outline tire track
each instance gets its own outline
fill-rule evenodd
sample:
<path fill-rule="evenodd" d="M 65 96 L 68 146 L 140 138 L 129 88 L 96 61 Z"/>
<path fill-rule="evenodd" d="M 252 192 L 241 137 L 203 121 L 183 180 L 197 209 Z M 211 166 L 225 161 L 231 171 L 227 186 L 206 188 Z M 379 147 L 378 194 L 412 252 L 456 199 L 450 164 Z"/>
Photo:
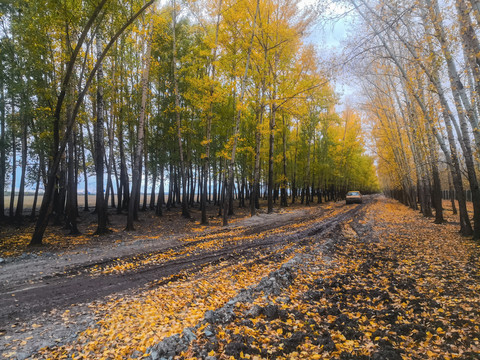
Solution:
<path fill-rule="evenodd" d="M 151 282 L 179 274 L 184 271 L 196 272 L 205 266 L 226 260 L 233 261 L 244 261 L 255 256 L 259 251 L 264 257 L 293 242 L 302 245 L 309 241 L 315 241 L 333 231 L 342 223 L 353 218 L 363 209 L 365 205 L 360 205 L 334 215 L 300 230 L 285 234 L 270 234 L 263 228 L 254 239 L 237 243 L 225 242 L 224 247 L 214 250 L 206 250 L 194 255 L 186 254 L 178 258 L 159 264 L 151 265 L 120 274 L 104 275 L 93 277 L 85 271 L 96 264 L 89 264 L 74 270 L 77 272 L 83 269 L 83 273 L 73 277 L 57 276 L 46 278 L 35 284 L 5 291 L 0 294 L 0 324 L 7 324 L 28 319 L 53 309 L 62 309 L 74 304 L 91 302 L 119 292 L 140 288 Z M 193 247 L 205 239 L 199 241 L 186 244 L 186 248 Z M 300 220 L 305 221 L 311 220 L 311 216 L 306 216 Z M 219 240 L 228 236 L 219 234 Z M 291 222 L 282 227 L 290 226 Z"/>

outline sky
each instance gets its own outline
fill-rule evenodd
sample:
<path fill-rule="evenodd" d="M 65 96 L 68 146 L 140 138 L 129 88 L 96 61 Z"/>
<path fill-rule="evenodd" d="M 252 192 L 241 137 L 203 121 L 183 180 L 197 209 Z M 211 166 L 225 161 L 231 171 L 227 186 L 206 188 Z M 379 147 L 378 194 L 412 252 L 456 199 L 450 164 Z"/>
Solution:
<path fill-rule="evenodd" d="M 329 7 L 325 15 L 325 19 L 322 19 L 313 29 L 310 35 L 308 36 L 307 41 L 317 47 L 319 54 L 326 54 L 327 62 L 331 62 L 335 67 L 335 61 L 342 58 L 342 51 L 348 36 L 348 27 L 352 19 L 351 15 L 343 16 L 346 11 L 344 7 L 330 1 Z M 344 109 L 345 104 L 351 102 L 355 92 L 355 87 L 348 81 L 348 77 L 337 71 L 333 81 L 335 90 L 340 99 L 340 102 L 335 109 L 340 112 Z M 306 0 L 302 2 L 303 6 L 314 4 L 316 0 Z"/>

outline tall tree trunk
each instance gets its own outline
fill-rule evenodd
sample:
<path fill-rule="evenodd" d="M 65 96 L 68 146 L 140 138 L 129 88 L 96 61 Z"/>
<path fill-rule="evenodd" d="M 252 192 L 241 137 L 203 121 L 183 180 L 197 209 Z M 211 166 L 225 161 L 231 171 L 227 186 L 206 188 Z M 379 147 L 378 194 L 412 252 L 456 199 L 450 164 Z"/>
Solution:
<path fill-rule="evenodd" d="M 305 205 L 308 206 L 310 205 L 310 178 L 311 158 L 311 154 L 310 143 L 308 140 L 307 145 L 307 159 L 306 168 L 303 187 L 304 187 L 305 191 Z"/>
<path fill-rule="evenodd" d="M 163 164 L 161 164 L 160 173 L 160 186 L 156 208 L 156 214 L 160 216 L 163 216 L 162 207 L 165 202 L 164 199 L 165 194 L 164 193 L 164 168 Z"/>
<path fill-rule="evenodd" d="M 86 164 L 86 159 L 85 144 L 83 134 L 83 128 L 84 127 L 80 126 L 80 139 L 82 150 L 82 167 L 84 175 L 84 211 L 88 212 L 89 210 L 89 203 L 88 184 L 88 176 Z"/>
<path fill-rule="evenodd" d="M 152 187 L 150 197 L 150 202 L 149 206 L 150 210 L 154 210 L 155 208 L 155 202 L 156 196 L 155 191 L 157 179 L 157 167 L 155 166 L 153 167 L 152 176 Z"/>
<path fill-rule="evenodd" d="M 201 200 L 201 195 L 203 187 L 204 182 L 203 179 L 203 173 L 202 169 L 200 165 L 197 165 L 196 169 L 197 175 L 197 182 L 198 190 L 196 199 L 196 203 L 199 204 L 200 204 Z M 205 202 L 209 201 L 208 200 L 208 190 L 207 193 L 205 195 Z M 208 168 L 207 170 L 207 185 L 208 183 Z"/>
<path fill-rule="evenodd" d="M 74 208 L 76 217 L 80 216 L 79 215 L 78 208 L 78 194 L 79 172 L 79 147 L 77 143 L 77 136 L 76 131 L 73 136 L 74 138 L 74 145 L 73 143 L 74 151 L 74 181 L 75 193 L 74 204 L 75 202 Z"/>
<path fill-rule="evenodd" d="M 140 208 L 141 189 L 141 185 L 143 168 L 143 151 L 142 153 L 142 159 L 140 160 L 139 173 L 139 180 L 135 189 L 136 193 L 135 200 L 134 208 L 134 212 L 133 217 L 134 215 L 134 221 L 138 221 L 139 219 L 139 215 L 138 215 Z M 132 183 L 132 192 L 133 190 L 133 181 Z"/>
<path fill-rule="evenodd" d="M 112 174 L 113 163 L 114 159 L 114 153 L 113 149 L 114 141 L 114 119 L 112 114 L 109 121 L 107 132 L 108 130 L 108 140 L 109 152 L 108 161 L 106 162 L 107 166 L 107 190 L 105 196 L 105 203 L 108 208 L 108 201 L 110 196 L 109 193 L 112 192 L 111 198 L 113 202 L 114 200 Z"/>
<path fill-rule="evenodd" d="M 462 38 L 462 43 L 465 53 L 466 62 L 470 65 L 474 81 L 474 88 L 477 95 L 480 94 L 480 44 L 471 19 L 465 0 L 456 0 L 457 13 L 460 26 L 460 34 Z"/>
<path fill-rule="evenodd" d="M 38 198 L 39 189 L 40 185 L 41 177 L 41 173 L 42 172 L 38 171 L 37 177 L 35 190 L 33 203 L 30 217 L 31 221 L 34 221 L 36 213 L 36 209 Z"/>
<path fill-rule="evenodd" d="M 267 213 L 273 213 L 273 198 L 274 176 L 274 139 L 275 125 L 276 105 L 273 103 L 271 107 L 271 110 L 269 122 L 269 149 L 268 172 L 268 188 L 267 209 Z"/>
<path fill-rule="evenodd" d="M 5 218 L 5 189 L 6 167 L 6 136 L 5 132 L 6 118 L 5 92 L 4 85 L 3 74 L 0 74 L 0 129 L 1 133 L 0 138 L 0 221 Z"/>
<path fill-rule="evenodd" d="M 453 134 L 452 123 L 448 107 L 443 107 L 443 118 L 446 126 L 448 143 L 450 147 L 450 151 L 441 147 L 450 166 L 450 173 L 452 177 L 456 194 L 457 193 L 459 209 L 460 233 L 465 236 L 470 236 L 473 232 L 467 209 L 461 169 L 460 166 L 460 161 L 457 152 L 457 142 Z"/>
<path fill-rule="evenodd" d="M 115 178 L 115 182 L 117 191 L 117 199 L 118 197 L 118 192 L 120 192 L 120 181 L 116 163 L 117 162 L 113 161 L 113 170 Z M 118 203 L 118 206 L 116 206 L 115 200 L 113 198 L 115 195 L 112 187 L 112 207 L 117 207 L 118 210 L 119 206 L 120 208 L 120 203 Z"/>
<path fill-rule="evenodd" d="M 124 142 L 123 131 L 121 126 L 119 126 L 119 142 L 120 164 L 120 176 L 121 186 L 123 191 L 123 196 L 119 196 L 118 202 L 119 206 L 117 212 L 117 213 L 121 213 L 123 209 L 128 209 L 128 205 L 130 201 L 129 181 L 127 165 L 126 164 L 126 160 L 124 148 Z M 121 191 L 119 195 L 122 194 Z"/>
<path fill-rule="evenodd" d="M 294 204 L 297 196 L 297 186 L 296 181 L 297 173 L 296 175 L 297 167 L 297 162 L 298 148 L 299 147 L 295 146 L 294 155 L 293 173 L 292 180 L 292 204 Z M 298 141 L 299 129 L 299 125 L 297 122 L 296 133 L 296 142 Z"/>
<path fill-rule="evenodd" d="M 175 113 L 177 132 L 180 162 L 180 175 L 182 183 L 182 217 L 190 218 L 187 200 L 187 183 L 183 146 L 183 141 L 181 125 L 180 102 L 180 96 L 178 88 L 178 79 L 176 66 L 177 62 L 177 54 L 176 31 L 176 1 L 172 0 L 173 5 L 172 14 L 172 40 L 173 50 L 172 63 L 174 87 L 175 103 Z"/>
<path fill-rule="evenodd" d="M 217 181 L 218 175 L 216 170 L 217 168 L 216 164 L 218 163 L 214 160 L 213 163 L 213 200 L 214 206 L 218 205 L 217 202 L 218 201 L 217 197 Z"/>
<path fill-rule="evenodd" d="M 227 166 L 226 164 L 226 160 L 224 157 L 223 161 L 223 165 L 222 162 L 220 167 L 219 188 L 219 211 L 218 216 L 222 216 L 222 209 L 224 208 L 224 204 L 226 200 L 226 193 L 227 177 L 226 170 Z"/>
<path fill-rule="evenodd" d="M 94 130 L 94 136 L 95 152 L 94 156 L 95 160 L 96 180 L 96 208 L 98 224 L 95 233 L 97 235 L 101 235 L 109 232 L 107 225 L 107 206 L 104 195 L 104 160 L 105 156 L 104 141 L 104 112 L 103 83 L 104 79 L 103 72 L 103 66 L 101 63 L 97 72 L 97 115 Z M 97 34 L 97 57 L 100 58 L 102 51 L 102 42 L 101 37 Z"/>
<path fill-rule="evenodd" d="M 267 209 L 267 213 L 273 213 L 273 199 L 274 177 L 274 139 L 276 124 L 276 114 L 278 107 L 276 103 L 277 91 L 277 79 L 278 75 L 277 72 L 279 59 L 279 55 L 277 49 L 274 54 L 274 59 L 273 68 L 271 71 L 273 75 L 272 82 L 272 89 L 270 103 L 269 135 L 269 145 L 268 178 L 268 188 Z M 275 44 L 278 44 L 278 34 L 279 30 L 277 21 L 276 37 Z M 279 11 L 277 8 L 277 12 Z"/>
<path fill-rule="evenodd" d="M 75 139 L 75 131 L 72 131 L 68 141 L 68 151 L 67 174 L 67 198 L 66 211 L 67 225 L 70 230 L 70 235 L 76 235 L 80 233 L 77 226 L 77 193 L 75 165 L 74 153 Z M 68 90 L 67 107 L 67 118 L 68 122 L 72 115 L 73 107 L 74 84 L 73 81 Z"/>
<path fill-rule="evenodd" d="M 16 174 L 16 151 L 17 153 L 16 145 L 15 132 L 13 128 L 12 129 L 12 178 L 11 189 L 10 200 L 9 217 L 13 219 L 14 215 L 14 207 L 15 196 Z"/>
<path fill-rule="evenodd" d="M 450 201 L 451 200 L 452 212 L 455 216 L 458 213 L 457 210 L 455 202 L 455 191 L 452 182 L 452 176 L 451 172 L 448 172 L 448 182 L 449 188 L 448 192 Z"/>
<path fill-rule="evenodd" d="M 150 23 L 150 28 L 146 41 L 147 41 L 145 57 L 143 62 L 142 83 L 142 90 L 141 105 L 138 128 L 137 131 L 137 142 L 135 150 L 135 154 L 132 175 L 132 190 L 128 208 L 127 222 L 126 229 L 127 231 L 134 230 L 134 226 L 135 212 L 140 193 L 141 173 L 141 165 L 144 148 L 145 127 L 146 109 L 146 104 L 148 88 L 148 84 L 151 56 L 151 40 L 152 23 Z"/>
<path fill-rule="evenodd" d="M 287 138 L 286 140 L 287 134 L 287 129 L 285 117 L 285 114 L 282 114 L 283 132 L 283 175 L 281 191 L 281 206 L 285 206 L 284 207 L 288 206 L 287 195 Z"/>
<path fill-rule="evenodd" d="M 189 170 L 190 178 L 190 187 L 189 198 L 188 202 L 189 206 L 193 206 L 193 205 L 195 198 L 195 184 L 196 186 L 195 177 L 196 175 L 194 171 L 193 170 L 193 165 L 191 161 L 190 164 L 190 172 Z"/>
<path fill-rule="evenodd" d="M 442 200 L 442 192 L 440 176 L 438 168 L 438 155 L 432 139 L 432 132 L 427 123 L 427 135 L 429 155 L 430 160 L 431 164 L 433 183 L 432 194 L 432 200 L 436 215 L 435 216 L 435 223 L 440 224 L 444 222 Z"/>
<path fill-rule="evenodd" d="M 169 211 L 173 204 L 173 196 L 174 190 L 173 192 L 174 186 L 174 174 L 173 170 L 172 159 L 170 159 L 169 168 L 168 175 L 169 173 L 169 179 L 168 196 L 166 206 L 167 211 Z"/>
<path fill-rule="evenodd" d="M 75 235 L 80 233 L 77 226 L 77 211 L 76 202 L 77 194 L 76 183 L 75 178 L 76 178 L 74 166 L 74 132 L 71 132 L 68 148 L 67 182 L 67 213 L 68 225 L 70 229 L 70 234 Z"/>
<path fill-rule="evenodd" d="M 58 170 L 56 196 L 54 200 L 54 225 L 59 226 L 63 224 L 65 216 L 65 208 L 66 186 L 66 168 L 65 157 L 63 157 Z"/>
<path fill-rule="evenodd" d="M 228 180 L 226 192 L 226 196 L 231 196 L 233 193 L 234 169 L 237 143 L 240 127 L 240 122 L 242 113 L 242 109 L 246 88 L 246 84 L 248 73 L 255 34 L 256 23 L 259 10 L 259 0 L 257 0 L 255 13 L 252 26 L 252 31 L 250 39 L 244 73 L 241 82 L 240 97 L 239 101 L 240 105 L 238 109 L 235 109 L 235 126 L 234 130 L 232 151 L 227 172 L 228 176 Z M 228 209 L 229 203 L 226 197 L 224 203 L 223 222 L 223 226 L 228 226 Z"/>
<path fill-rule="evenodd" d="M 21 222 L 23 218 L 24 197 L 25 191 L 26 168 L 27 166 L 27 139 L 28 133 L 27 135 L 28 130 L 27 123 L 25 119 L 21 119 L 23 124 L 21 144 L 22 149 L 21 170 L 21 174 L 19 192 L 17 202 L 16 212 L 15 216 L 17 222 Z M 24 114 L 21 116 L 23 117 L 26 115 Z"/>
<path fill-rule="evenodd" d="M 180 168 L 178 167 L 174 167 L 175 175 L 175 195 L 174 200 L 177 204 L 181 204 L 182 199 L 181 194 L 181 188 L 182 188 L 181 184 L 182 178 L 180 173 Z M 187 187 L 186 185 L 186 189 L 188 189 Z M 187 178 L 188 180 L 188 175 Z"/>
<path fill-rule="evenodd" d="M 144 179 L 144 183 L 143 200 L 142 211 L 146 211 L 147 210 L 148 192 L 148 162 L 147 164 L 148 158 L 147 150 L 145 147 L 144 152 L 144 169 L 145 167 L 144 173 L 145 177 Z"/>
<path fill-rule="evenodd" d="M 260 127 L 262 126 L 263 122 L 264 106 L 263 93 L 265 85 L 265 78 L 262 81 L 262 97 L 261 104 L 258 109 L 256 113 L 255 139 L 255 153 L 254 174 L 254 178 L 250 203 L 250 210 L 251 216 L 255 215 L 257 209 L 259 209 L 260 185 L 260 173 L 261 169 L 260 165 L 261 151 L 261 143 L 262 135 L 261 137 Z"/>

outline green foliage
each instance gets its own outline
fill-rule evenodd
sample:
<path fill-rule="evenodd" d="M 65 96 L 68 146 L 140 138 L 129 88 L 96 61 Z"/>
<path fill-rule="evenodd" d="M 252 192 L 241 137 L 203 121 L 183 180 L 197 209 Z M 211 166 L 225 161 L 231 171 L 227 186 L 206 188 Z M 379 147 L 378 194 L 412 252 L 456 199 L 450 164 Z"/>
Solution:
<path fill-rule="evenodd" d="M 236 115 L 241 113 L 235 171 L 235 179 L 252 183 L 255 176 L 255 156 L 259 145 L 261 182 L 267 178 L 269 125 L 273 120 L 274 150 L 274 179 L 277 187 L 310 187 L 319 189 L 355 187 L 361 190 L 373 191 L 378 188 L 371 158 L 365 154 L 362 129 L 359 119 L 349 122 L 335 113 L 336 96 L 319 62 L 314 48 L 304 44 L 304 35 L 312 22 L 312 15 L 299 10 L 297 1 L 273 2 L 260 0 L 256 19 L 256 1 L 243 0 L 219 2 L 208 1 L 186 4 L 189 8 L 179 8 L 176 26 L 177 64 L 182 139 L 188 168 L 199 168 L 205 156 L 206 145 L 210 146 L 210 171 L 223 165 L 231 156 Z M 42 158 L 42 172 L 47 170 L 53 143 L 55 107 L 69 59 L 84 27 L 96 4 L 90 1 L 76 0 L 52 1 L 17 0 L 1 6 L 4 33 L 0 33 L 0 55 L 2 84 L 7 98 L 16 105 L 8 109 L 7 124 L 10 131 L 28 124 L 30 159 L 37 163 Z M 105 115 L 105 145 L 112 148 L 113 164 L 118 174 L 122 165 L 120 153 L 129 171 L 132 162 L 141 103 L 141 77 L 146 42 L 151 41 L 152 47 L 146 122 L 145 150 L 150 174 L 179 164 L 173 80 L 171 8 L 167 6 L 147 11 L 120 37 L 103 62 Z M 118 0 L 108 2 L 94 22 L 77 58 L 61 114 L 59 134 L 63 136 L 67 117 L 97 60 L 95 45 L 97 37 L 101 37 L 103 45 L 143 3 L 139 0 L 129 1 Z M 83 102 L 75 125 L 77 163 L 84 144 L 87 171 L 91 170 L 93 147 L 91 127 L 96 114 L 96 86 L 94 82 Z M 210 142 L 206 141 L 206 126 L 211 123 Z M 241 83 L 245 74 L 245 96 L 241 96 Z M 31 166 L 29 172 L 38 172 L 38 166 Z M 250 51 L 251 61 L 247 69 L 247 55 Z M 187 10 L 193 10 L 195 16 L 187 15 Z M 256 134 L 260 135 L 260 143 L 256 143 Z M 84 141 L 80 145 L 80 131 Z"/>

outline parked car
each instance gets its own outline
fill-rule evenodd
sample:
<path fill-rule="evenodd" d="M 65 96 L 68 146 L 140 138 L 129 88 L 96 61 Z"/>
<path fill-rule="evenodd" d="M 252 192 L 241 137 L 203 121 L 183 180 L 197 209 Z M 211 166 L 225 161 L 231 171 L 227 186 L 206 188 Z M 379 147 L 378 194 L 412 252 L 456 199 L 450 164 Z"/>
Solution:
<path fill-rule="evenodd" d="M 358 191 L 349 191 L 346 195 L 346 204 L 357 203 L 362 203 L 362 196 L 360 192 Z"/>

